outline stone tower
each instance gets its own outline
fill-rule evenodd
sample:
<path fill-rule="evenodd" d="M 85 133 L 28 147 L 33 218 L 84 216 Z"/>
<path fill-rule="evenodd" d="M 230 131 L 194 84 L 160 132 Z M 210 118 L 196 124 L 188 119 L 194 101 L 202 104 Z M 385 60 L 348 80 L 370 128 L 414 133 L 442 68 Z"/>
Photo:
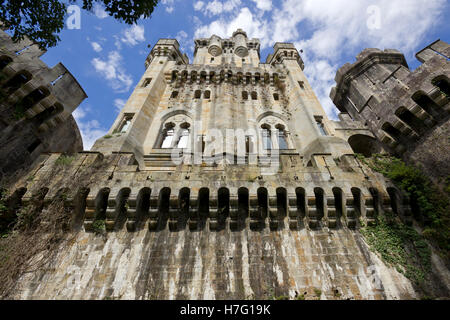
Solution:
<path fill-rule="evenodd" d="M 39 59 L 45 52 L 27 38 L 15 44 L 8 34 L 0 30 L 0 175 L 0 179 L 20 169 L 25 169 L 44 152 L 54 152 L 75 153 L 83 150 L 83 144 L 79 130 L 72 113 L 87 96 L 77 81 L 66 67 L 60 63 L 51 68 Z"/>
<path fill-rule="evenodd" d="M 450 112 L 450 45 L 439 40 L 434 42 L 416 54 L 417 59 L 423 64 L 413 71 L 410 70 L 403 54 L 396 50 L 365 49 L 356 58 L 356 62 L 352 64 L 347 63 L 338 70 L 335 78 L 337 85 L 331 92 L 330 97 L 341 112 L 352 118 L 352 122 L 359 122 L 374 134 L 386 150 L 394 154 L 402 156 L 406 160 L 422 167 L 429 176 L 436 182 L 441 182 L 447 177 L 450 170 L 450 160 L 448 151 L 450 147 L 450 124 L 449 120 Z"/>
<path fill-rule="evenodd" d="M 215 36 L 195 40 L 194 63 L 181 53 L 176 39 L 160 39 L 145 60 L 145 72 L 107 135 L 97 141 L 91 151 L 79 153 L 66 172 L 65 180 L 72 180 L 87 171 L 91 178 L 80 188 L 71 188 L 65 198 L 65 207 L 74 216 L 72 228 L 79 231 L 69 248 L 64 249 L 54 269 L 35 273 L 21 279 L 17 297 L 30 298 L 223 299 L 270 298 L 270 294 L 294 297 L 300 292 L 313 297 L 320 291 L 322 296 L 331 299 L 338 297 L 362 299 L 413 298 L 416 294 L 412 283 L 394 269 L 384 265 L 367 247 L 358 230 L 361 224 L 375 224 L 377 215 L 392 213 L 410 222 L 411 211 L 407 199 L 380 175 L 362 167 L 347 140 L 365 135 L 376 141 L 375 136 L 367 128 L 350 122 L 329 120 L 303 72 L 304 64 L 296 48 L 291 43 L 277 43 L 264 64 L 260 62 L 259 39 L 249 39 L 245 31 L 237 30 L 228 40 Z M 44 186 L 26 181 L 19 181 L 15 188 L 23 191 L 13 198 L 17 205 L 40 203 L 42 209 L 57 196 L 62 182 L 52 180 Z M 60 154 L 50 154 L 32 171 L 38 181 L 47 181 Z M 103 222 L 106 232 L 102 239 L 94 233 Z M 443 291 L 448 292 L 448 283 L 443 280 Z"/>

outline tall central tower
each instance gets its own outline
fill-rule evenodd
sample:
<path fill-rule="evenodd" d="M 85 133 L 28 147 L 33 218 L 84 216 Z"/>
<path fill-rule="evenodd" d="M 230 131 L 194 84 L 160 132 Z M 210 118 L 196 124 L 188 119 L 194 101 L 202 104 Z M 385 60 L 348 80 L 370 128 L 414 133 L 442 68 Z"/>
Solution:
<path fill-rule="evenodd" d="M 229 204 L 244 215 L 253 201 L 264 208 L 255 208 L 256 218 L 261 219 L 270 211 L 273 222 L 289 216 L 290 225 L 294 228 L 303 221 L 311 227 L 323 224 L 334 228 L 341 215 L 347 226 L 355 227 L 356 221 L 355 208 L 364 219 L 373 220 L 375 210 L 373 202 L 373 185 L 355 157 L 347 139 L 354 133 L 372 135 L 365 128 L 347 127 L 345 122 L 329 121 L 303 72 L 304 64 L 295 46 L 289 43 L 275 43 L 273 53 L 268 56 L 265 63 L 260 62 L 260 44 L 258 39 L 249 39 L 245 31 L 239 29 L 227 40 L 214 35 L 209 38 L 195 40 L 194 62 L 190 65 L 186 55 L 180 52 L 177 39 L 160 39 L 145 61 L 146 70 L 131 96 L 106 136 L 98 140 L 92 150 L 104 153 L 133 153 L 140 171 L 148 173 L 148 177 L 155 185 L 156 197 L 162 189 L 169 187 L 174 197 L 184 188 L 189 188 L 201 198 L 207 196 L 208 209 L 203 210 L 216 216 L 220 189 L 227 188 L 227 196 L 236 199 Z M 193 226 L 203 209 L 198 208 Z"/>

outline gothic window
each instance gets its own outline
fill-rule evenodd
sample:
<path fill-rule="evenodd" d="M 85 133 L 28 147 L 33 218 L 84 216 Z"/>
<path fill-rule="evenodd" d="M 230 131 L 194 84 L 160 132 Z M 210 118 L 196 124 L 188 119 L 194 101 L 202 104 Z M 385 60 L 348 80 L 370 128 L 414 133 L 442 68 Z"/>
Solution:
<path fill-rule="evenodd" d="M 204 92 L 204 99 L 210 99 L 210 91 L 208 90 Z"/>
<path fill-rule="evenodd" d="M 285 129 L 283 125 L 277 125 L 278 135 L 278 141 L 279 149 L 281 150 L 285 150 L 289 149 L 287 141 L 286 133 Z"/>
<path fill-rule="evenodd" d="M 194 95 L 195 99 L 200 99 L 201 97 L 201 91 L 200 90 L 196 90 L 195 93 L 195 97 Z"/>
<path fill-rule="evenodd" d="M 264 150 L 271 150 L 272 148 L 272 144 L 271 135 L 270 126 L 266 125 L 264 125 L 260 128 L 262 128 L 262 138 L 263 146 Z"/>
<path fill-rule="evenodd" d="M 252 100 L 257 100 L 257 92 L 253 91 L 251 94 Z"/>
<path fill-rule="evenodd" d="M 248 93 L 245 91 L 243 91 L 242 94 L 242 99 L 244 100 L 248 100 Z"/>
<path fill-rule="evenodd" d="M 179 139 L 177 144 L 177 148 L 182 149 L 188 148 L 189 139 L 190 133 L 190 129 L 189 131 L 190 124 L 188 123 L 184 123 L 180 126 L 181 128 Z"/>
<path fill-rule="evenodd" d="M 163 149 L 171 148 L 172 146 L 173 139 L 174 135 L 174 124 L 172 123 L 168 123 L 163 131 L 163 137 L 162 142 L 160 148 Z"/>

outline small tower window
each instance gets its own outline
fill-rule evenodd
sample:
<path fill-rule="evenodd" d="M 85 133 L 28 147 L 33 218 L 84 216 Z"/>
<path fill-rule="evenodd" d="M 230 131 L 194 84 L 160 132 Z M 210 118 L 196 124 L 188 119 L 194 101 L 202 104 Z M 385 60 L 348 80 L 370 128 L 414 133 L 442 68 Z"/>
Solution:
<path fill-rule="evenodd" d="M 252 100 L 257 100 L 257 92 L 253 91 L 251 94 Z"/>
<path fill-rule="evenodd" d="M 244 100 L 248 100 L 248 93 L 245 91 L 243 91 L 242 94 L 242 99 Z"/>
<path fill-rule="evenodd" d="M 125 133 L 127 132 L 131 124 L 131 122 L 133 118 L 134 114 L 125 114 L 122 121 L 121 122 L 119 126 L 119 129 L 115 132 Z"/>
<path fill-rule="evenodd" d="M 178 97 L 178 91 L 173 91 L 171 95 L 171 99 L 174 99 Z"/>
<path fill-rule="evenodd" d="M 146 78 L 143 82 L 142 87 L 146 87 L 151 83 L 152 79 L 153 78 Z"/>
<path fill-rule="evenodd" d="M 214 62 L 214 57 L 212 57 L 210 61 L 210 62 Z"/>
<path fill-rule="evenodd" d="M 298 83 L 300 87 L 300 88 L 304 89 L 304 81 L 298 81 Z"/>
<path fill-rule="evenodd" d="M 279 95 L 276 93 L 274 93 L 273 96 L 274 100 L 277 101 L 279 100 Z"/>
<path fill-rule="evenodd" d="M 201 91 L 200 90 L 196 90 L 195 93 L 194 98 L 196 99 L 200 99 L 201 97 Z"/>
<path fill-rule="evenodd" d="M 316 123 L 322 136 L 326 136 L 328 135 L 325 129 L 325 126 L 324 125 L 321 117 L 316 117 Z"/>
<path fill-rule="evenodd" d="M 208 90 L 204 92 L 204 99 L 210 99 L 210 91 Z"/>

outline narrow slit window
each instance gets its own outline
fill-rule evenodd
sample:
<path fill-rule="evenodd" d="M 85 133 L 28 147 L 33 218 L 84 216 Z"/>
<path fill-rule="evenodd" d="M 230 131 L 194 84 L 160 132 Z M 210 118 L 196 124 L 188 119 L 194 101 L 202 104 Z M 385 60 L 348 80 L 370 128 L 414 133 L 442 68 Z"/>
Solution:
<path fill-rule="evenodd" d="M 319 129 L 321 135 L 323 136 L 327 136 L 328 134 L 325 129 L 325 127 L 323 123 L 321 118 L 316 118 L 316 123 Z"/>

